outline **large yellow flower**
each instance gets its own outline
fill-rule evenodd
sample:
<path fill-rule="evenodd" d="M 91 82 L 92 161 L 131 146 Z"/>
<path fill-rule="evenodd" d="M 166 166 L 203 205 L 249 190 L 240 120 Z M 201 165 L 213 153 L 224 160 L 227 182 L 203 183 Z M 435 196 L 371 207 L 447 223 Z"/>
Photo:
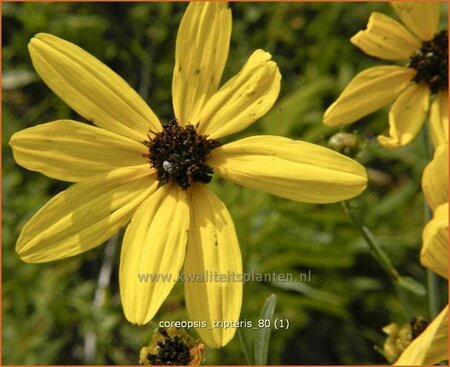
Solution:
<path fill-rule="evenodd" d="M 124 238 L 120 262 L 120 293 L 126 318 L 133 323 L 144 324 L 151 320 L 173 287 L 180 271 L 192 274 L 242 274 L 242 260 L 233 222 L 224 204 L 206 186 L 214 171 L 233 182 L 295 200 L 311 203 L 331 203 L 358 195 L 366 187 L 367 177 L 364 168 L 356 162 L 326 148 L 277 136 L 256 136 L 221 145 L 217 139 L 244 129 L 266 113 L 274 103 L 279 93 L 281 76 L 269 53 L 255 50 L 238 74 L 218 88 L 228 54 L 231 30 L 231 11 L 224 2 L 194 2 L 188 6 L 178 31 L 172 89 L 174 119 L 163 126 L 152 110 L 127 83 L 101 62 L 74 44 L 48 34 L 38 34 L 31 41 L 29 47 L 34 67 L 49 87 L 78 113 L 93 122 L 95 126 L 68 120 L 54 121 L 18 132 L 10 140 L 15 159 L 23 167 L 63 181 L 76 182 L 73 186 L 50 200 L 24 227 L 17 242 L 16 251 L 24 261 L 35 263 L 61 259 L 81 253 L 101 244 L 129 222 Z M 239 317 L 242 300 L 242 281 L 185 281 L 186 306 L 191 320 L 206 320 L 210 327 L 213 320 L 237 321 Z M 223 347 L 233 336 L 236 328 L 198 328 L 198 333 L 210 347 Z M 142 281 L 142 274 L 171 276 L 171 281 Z"/>
<path fill-rule="evenodd" d="M 423 233 L 423 244 L 420 256 L 421 263 L 428 268 L 448 280 L 448 230 L 449 218 L 448 195 L 448 144 L 444 144 L 437 147 L 433 160 L 428 165 L 424 171 L 422 183 L 424 193 L 430 206 L 434 210 L 432 219 L 425 227 Z M 448 359 L 448 304 L 422 333 L 406 348 L 395 364 L 400 365 L 431 365 Z"/>
<path fill-rule="evenodd" d="M 367 54 L 381 59 L 397 61 L 409 60 L 405 66 L 379 66 L 368 69 L 360 73 L 352 80 L 339 97 L 325 112 L 324 123 L 331 126 L 351 123 L 394 101 L 389 114 L 389 136 L 379 136 L 378 140 L 385 147 L 394 148 L 408 144 L 417 134 L 430 110 L 430 126 L 432 138 L 437 146 L 448 141 L 448 30 L 438 31 L 438 26 L 441 6 L 439 2 L 425 1 L 427 2 L 395 2 L 391 3 L 404 25 L 389 17 L 377 12 L 372 13 L 366 29 L 352 37 L 351 42 Z"/>

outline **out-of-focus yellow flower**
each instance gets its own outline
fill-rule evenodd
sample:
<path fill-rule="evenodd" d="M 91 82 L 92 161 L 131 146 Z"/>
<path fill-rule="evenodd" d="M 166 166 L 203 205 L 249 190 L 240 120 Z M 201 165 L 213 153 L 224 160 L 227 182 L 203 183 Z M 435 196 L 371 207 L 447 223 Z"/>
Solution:
<path fill-rule="evenodd" d="M 448 141 L 448 30 L 438 31 L 441 3 L 428 1 L 426 2 L 395 2 L 391 3 L 404 25 L 383 14 L 375 12 L 371 14 L 366 30 L 360 31 L 350 41 L 367 54 L 385 60 L 396 61 L 409 60 L 405 66 L 379 66 L 368 69 L 360 73 L 352 80 L 339 97 L 325 112 L 324 123 L 331 126 L 351 123 L 394 101 L 389 114 L 389 136 L 378 136 L 379 142 L 386 147 L 394 148 L 408 144 L 416 136 L 429 112 L 431 99 L 430 123 L 431 133 L 435 146 Z"/>
<path fill-rule="evenodd" d="M 428 366 L 448 359 L 448 304 L 440 313 L 417 338 L 413 340 L 403 352 L 400 357 L 395 363 L 395 365 L 416 366 L 422 366 L 423 365 Z"/>
<path fill-rule="evenodd" d="M 361 142 L 358 135 L 350 133 L 339 132 L 330 137 L 328 141 L 328 146 L 332 149 L 340 153 L 350 157 L 354 157 L 360 150 L 362 146 Z"/>
<path fill-rule="evenodd" d="M 428 324 L 428 322 L 424 318 L 420 317 L 411 319 L 409 323 L 400 326 L 395 323 L 392 323 L 384 327 L 383 331 L 389 336 L 383 346 L 383 353 L 387 360 L 391 363 L 395 362 L 403 352 L 417 336 L 421 334 Z"/>
<path fill-rule="evenodd" d="M 50 88 L 73 109 L 97 126 L 66 120 L 52 122 L 24 130 L 13 135 L 10 142 L 16 161 L 24 167 L 64 181 L 76 183 L 52 199 L 32 217 L 22 230 L 15 249 L 24 261 L 34 263 L 56 260 L 79 254 L 101 244 L 128 224 L 122 246 L 119 275 L 121 300 L 126 318 L 134 324 L 145 324 L 152 319 L 176 283 L 180 271 L 194 279 L 184 283 L 187 310 L 191 320 L 207 321 L 207 326 L 196 330 L 208 346 L 219 347 L 229 343 L 237 328 L 214 327 L 213 321 L 238 322 L 242 301 L 242 281 L 229 279 L 195 281 L 195 277 L 215 272 L 221 275 L 242 274 L 242 258 L 233 222 L 226 207 L 207 186 L 214 171 L 230 181 L 290 199 L 311 203 L 329 203 L 351 198 L 362 192 L 368 183 L 365 168 L 353 160 L 324 147 L 276 136 L 254 136 L 222 145 L 216 140 L 244 129 L 264 115 L 274 104 L 279 94 L 281 75 L 270 54 L 262 50 L 256 50 L 237 74 L 219 88 L 228 54 L 232 24 L 231 11 L 225 2 L 191 2 L 183 16 L 177 36 L 172 87 L 174 119 L 164 126 L 153 111 L 125 81 L 97 59 L 75 45 L 50 34 L 38 34 L 31 40 L 29 48 L 34 67 Z"/>

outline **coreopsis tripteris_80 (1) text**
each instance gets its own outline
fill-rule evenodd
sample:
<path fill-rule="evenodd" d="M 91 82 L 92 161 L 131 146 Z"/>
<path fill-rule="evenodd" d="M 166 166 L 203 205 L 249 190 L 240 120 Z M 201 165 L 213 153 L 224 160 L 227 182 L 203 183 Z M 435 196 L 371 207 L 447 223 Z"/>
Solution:
<path fill-rule="evenodd" d="M 232 24 L 231 11 L 224 2 L 193 2 L 187 7 L 177 35 L 172 88 L 174 119 L 163 125 L 154 112 L 126 82 L 101 62 L 74 44 L 49 34 L 38 34 L 30 42 L 29 49 L 34 67 L 45 82 L 55 93 L 78 113 L 93 122 L 95 126 L 69 120 L 54 121 L 15 133 L 10 141 L 16 162 L 26 168 L 60 180 L 74 182 L 73 186 L 57 195 L 38 211 L 24 227 L 17 242 L 16 251 L 24 261 L 37 263 L 61 259 L 86 251 L 102 243 L 128 224 L 122 245 L 119 274 L 121 300 L 126 318 L 132 323 L 145 324 L 151 320 L 173 287 L 180 269 L 187 274 L 203 274 L 210 271 L 242 273 L 242 260 L 233 222 L 224 204 L 206 185 L 214 172 L 238 184 L 267 191 L 285 198 L 311 203 L 330 203 L 354 197 L 366 189 L 367 177 L 364 168 L 352 159 L 320 146 L 276 136 L 255 136 L 221 145 L 218 139 L 246 128 L 269 110 L 279 95 L 281 77 L 277 65 L 266 51 L 256 50 L 237 74 L 219 88 L 219 84 L 228 54 Z M 239 321 L 242 298 L 242 282 L 185 282 L 186 307 L 191 320 L 206 320 L 210 327 L 213 320 Z M 235 328 L 202 328 L 197 331 L 208 347 L 222 347 L 234 336 Z M 139 282 L 138 273 L 169 274 L 174 281 Z"/>
<path fill-rule="evenodd" d="M 376 66 L 359 73 L 349 84 L 338 98 L 325 112 L 324 123 L 328 125 L 349 124 L 394 101 L 389 113 L 389 136 L 379 136 L 378 140 L 385 147 L 394 148 L 406 145 L 416 136 L 427 116 L 429 115 L 431 135 L 436 146 L 448 141 L 448 30 L 438 31 L 441 2 L 428 1 L 418 2 L 399 2 L 390 2 L 404 25 L 383 14 L 375 12 L 371 14 L 366 30 L 358 32 L 350 41 L 367 54 L 384 60 L 404 62 L 404 66 L 396 65 Z"/>

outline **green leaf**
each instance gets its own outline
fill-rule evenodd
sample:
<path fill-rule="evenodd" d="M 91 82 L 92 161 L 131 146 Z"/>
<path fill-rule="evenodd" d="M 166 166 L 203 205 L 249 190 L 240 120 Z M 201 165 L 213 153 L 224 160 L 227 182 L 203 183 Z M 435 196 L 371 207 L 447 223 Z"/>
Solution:
<path fill-rule="evenodd" d="M 314 299 L 337 307 L 343 305 L 345 300 L 343 298 L 331 293 L 320 290 L 312 287 L 308 285 L 301 282 L 272 282 L 271 284 L 281 289 L 293 291 L 303 294 L 309 297 Z"/>
<path fill-rule="evenodd" d="M 422 296 L 426 295 L 426 290 L 423 285 L 422 285 L 412 278 L 408 276 L 401 276 L 398 281 L 398 285 L 404 289 L 409 291 L 417 295 Z"/>
<path fill-rule="evenodd" d="M 277 298 L 275 294 L 273 294 L 267 298 L 261 311 L 259 320 L 270 320 L 270 323 L 268 327 L 259 327 L 254 342 L 254 349 L 255 365 L 266 365 L 267 363 L 269 345 L 274 313 L 277 301 Z"/>

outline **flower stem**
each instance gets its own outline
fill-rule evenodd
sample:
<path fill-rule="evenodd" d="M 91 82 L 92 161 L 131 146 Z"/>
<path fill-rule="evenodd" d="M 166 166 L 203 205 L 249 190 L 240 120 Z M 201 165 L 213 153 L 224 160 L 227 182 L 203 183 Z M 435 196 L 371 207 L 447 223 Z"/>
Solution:
<path fill-rule="evenodd" d="M 380 265 L 394 282 L 396 283 L 400 280 L 400 276 L 396 269 L 395 269 L 386 253 L 382 249 L 368 228 L 360 223 L 354 213 L 350 208 L 348 202 L 344 201 L 342 203 L 344 210 L 349 216 L 352 222 L 359 231 L 365 240 L 369 247 L 371 253 Z"/>
<path fill-rule="evenodd" d="M 121 239 L 120 231 L 107 242 L 104 253 L 103 262 L 99 272 L 98 279 L 93 302 L 93 309 L 97 310 L 103 307 L 106 295 L 106 289 L 110 283 L 115 252 Z M 97 349 L 97 335 L 94 327 L 87 331 L 84 337 L 83 356 L 85 363 L 94 363 Z"/>
<path fill-rule="evenodd" d="M 252 355 L 251 347 L 240 328 L 237 328 L 237 332 L 241 346 L 242 347 L 245 358 L 248 365 L 254 365 Z"/>
<path fill-rule="evenodd" d="M 401 304 L 402 304 L 404 313 L 407 320 L 411 319 L 412 313 L 408 298 L 407 293 L 403 287 L 401 282 L 402 278 L 398 271 L 394 267 L 388 256 L 377 242 L 369 229 L 361 223 L 355 214 L 351 209 L 348 202 L 344 201 L 342 203 L 344 210 L 349 216 L 354 226 L 358 229 L 365 241 L 369 245 L 370 252 L 375 259 L 385 271 L 392 281 L 395 287 Z"/>
<path fill-rule="evenodd" d="M 430 317 L 433 318 L 438 315 L 439 311 L 440 298 L 439 295 L 439 282 L 438 278 L 435 273 L 428 269 L 427 270 L 427 278 L 428 300 L 428 305 L 429 309 Z"/>

